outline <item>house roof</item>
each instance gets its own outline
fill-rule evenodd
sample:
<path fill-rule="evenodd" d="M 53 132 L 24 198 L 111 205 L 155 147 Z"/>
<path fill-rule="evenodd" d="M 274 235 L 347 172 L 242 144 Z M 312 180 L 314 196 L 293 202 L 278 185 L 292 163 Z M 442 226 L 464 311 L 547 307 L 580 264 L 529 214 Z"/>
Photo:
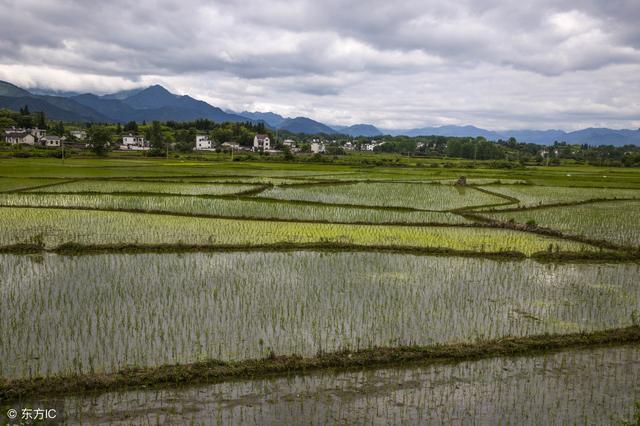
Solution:
<path fill-rule="evenodd" d="M 262 134 L 256 134 L 256 138 L 259 140 L 261 140 L 268 139 L 268 135 Z"/>

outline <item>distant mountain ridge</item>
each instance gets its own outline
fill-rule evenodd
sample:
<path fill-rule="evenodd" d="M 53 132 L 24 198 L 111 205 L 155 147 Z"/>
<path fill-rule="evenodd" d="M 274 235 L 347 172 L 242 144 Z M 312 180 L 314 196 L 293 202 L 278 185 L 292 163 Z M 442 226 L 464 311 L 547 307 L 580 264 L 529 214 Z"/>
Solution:
<path fill-rule="evenodd" d="M 94 94 L 38 89 L 28 91 L 8 82 L 0 81 L 0 107 L 18 110 L 26 105 L 32 111 L 44 111 L 48 118 L 59 120 L 85 122 L 124 123 L 130 121 L 191 121 L 204 118 L 217 122 L 263 122 L 271 128 L 289 131 L 293 133 L 334 135 L 341 134 L 352 136 L 376 137 L 384 135 L 429 136 L 433 135 L 467 137 L 484 137 L 489 140 L 507 139 L 514 136 L 518 141 L 540 144 L 551 144 L 555 141 L 564 141 L 571 144 L 607 145 L 623 146 L 628 144 L 640 145 L 640 130 L 597 128 L 590 128 L 569 132 L 561 130 L 519 130 L 493 131 L 471 126 L 458 126 L 452 125 L 401 130 L 395 129 L 381 130 L 370 124 L 357 124 L 349 126 L 330 126 L 306 117 L 289 118 L 272 112 L 240 112 L 226 111 L 190 96 L 173 94 L 160 85 L 122 91 L 100 96 Z"/>
<path fill-rule="evenodd" d="M 255 121 L 249 118 L 234 114 L 230 114 L 205 102 L 186 96 L 174 95 L 161 86 L 157 85 L 142 89 L 126 91 L 100 96 L 88 93 L 84 94 L 69 94 L 69 96 L 47 95 L 35 95 L 10 83 L 0 81 L 0 107 L 18 109 L 26 105 L 33 111 L 44 111 L 48 118 L 60 120 L 84 122 L 102 122 L 113 123 L 117 122 L 162 120 L 189 121 L 204 118 L 219 122 L 240 122 Z M 48 93 L 65 93 L 61 92 L 49 91 Z"/>
<path fill-rule="evenodd" d="M 334 126 L 332 127 L 341 133 L 354 137 L 362 136 L 369 137 L 382 136 L 383 134 L 379 129 L 372 125 L 368 124 L 357 124 L 349 126 Z"/>
<path fill-rule="evenodd" d="M 340 133 L 334 129 L 324 124 L 305 117 L 297 117 L 295 118 L 285 118 L 278 127 L 278 129 L 286 130 L 295 133 L 319 134 L 322 133 L 329 135 Z"/>
<path fill-rule="evenodd" d="M 497 132 L 483 129 L 472 126 L 450 126 L 431 127 L 403 130 L 387 130 L 386 132 L 391 135 L 422 136 L 431 136 L 484 137 L 489 140 L 496 141 L 500 139 L 506 140 L 513 136 L 518 142 L 526 142 L 538 144 L 552 144 L 556 141 L 572 144 L 607 145 L 623 146 L 628 145 L 640 145 L 640 129 L 632 130 L 624 129 L 620 130 L 604 128 L 590 128 L 569 132 L 561 130 L 509 130 Z"/>
<path fill-rule="evenodd" d="M 243 116 L 253 119 L 257 121 L 264 121 L 268 125 L 273 128 L 279 128 L 285 119 L 286 118 L 276 113 L 268 112 L 254 112 L 244 111 L 236 114 Z"/>

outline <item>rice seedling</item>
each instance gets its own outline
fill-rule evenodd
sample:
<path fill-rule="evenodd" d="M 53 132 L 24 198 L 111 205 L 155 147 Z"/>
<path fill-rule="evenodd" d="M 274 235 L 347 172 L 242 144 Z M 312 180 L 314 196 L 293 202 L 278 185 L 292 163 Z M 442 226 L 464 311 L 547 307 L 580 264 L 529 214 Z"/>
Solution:
<path fill-rule="evenodd" d="M 503 337 L 597 330 L 629 325 L 631 314 L 640 304 L 639 264 L 545 265 L 530 261 L 510 262 L 481 259 L 361 253 L 255 253 L 218 253 L 63 256 L 49 254 L 34 256 L 0 255 L 0 377 L 11 378 L 114 371 L 129 366 L 149 366 L 192 362 L 205 359 L 236 360 L 267 357 L 270 353 L 312 355 L 344 349 L 465 342 Z"/>
<path fill-rule="evenodd" d="M 136 180 L 139 181 L 166 182 L 173 183 L 197 183 L 195 184 L 209 183 L 216 184 L 214 183 L 227 184 L 231 183 L 242 184 L 256 184 L 260 185 L 267 184 L 274 185 L 307 183 L 319 182 L 315 179 L 308 179 L 305 177 L 297 178 L 288 178 L 264 176 L 249 176 L 242 175 L 238 176 L 234 175 L 221 175 L 215 176 L 179 177 L 155 178 L 143 178 Z"/>
<path fill-rule="evenodd" d="M 310 424 L 358 423 L 375 424 L 394 424 L 398 423 L 438 425 L 459 424 L 614 424 L 633 417 L 634 403 L 640 396 L 640 351 L 632 346 L 581 351 L 571 351 L 533 357 L 497 358 L 455 364 L 382 369 L 363 369 L 345 372 L 322 372 L 277 378 L 267 378 L 166 389 L 118 391 L 99 395 L 84 395 L 50 399 L 50 403 L 59 406 L 69 423 L 119 422 L 125 413 L 129 424 L 198 424 L 211 422 L 213 418 L 217 424 L 287 424 L 290 418 L 301 419 Z"/>
<path fill-rule="evenodd" d="M 508 212 L 486 214 L 487 217 L 503 221 L 513 220 L 519 223 L 534 223 L 539 226 L 555 229 L 567 234 L 583 236 L 592 239 L 608 241 L 623 246 L 640 247 L 640 201 L 613 201 L 611 202 L 601 202 L 571 206 L 551 207 L 538 209 Z"/>
<path fill-rule="evenodd" d="M 176 196 L 151 196 L 139 197 L 132 195 L 82 194 L 45 194 L 15 193 L 13 194 L 0 194 L 0 206 L 27 206 L 47 208 L 53 207 L 68 208 L 84 208 L 145 211 L 150 212 L 163 212 L 180 214 L 297 221 L 315 221 L 341 223 L 424 223 L 467 224 L 472 222 L 459 215 L 446 212 L 409 211 L 369 208 L 354 208 L 326 205 L 293 204 L 275 201 L 271 202 L 247 199 L 219 199 Z"/>
<path fill-rule="evenodd" d="M 40 192 L 63 193 L 155 193 L 173 194 L 194 195 L 225 195 L 237 193 L 257 188 L 258 186 L 254 185 L 209 183 L 196 184 L 140 181 L 139 182 L 125 181 L 100 181 L 82 180 L 54 186 L 36 189 L 33 191 Z"/>
<path fill-rule="evenodd" d="M 52 184 L 58 182 L 63 182 L 55 179 L 21 178 L 0 178 L 0 192 L 11 191 L 17 191 L 39 186 L 44 185 Z"/>
<path fill-rule="evenodd" d="M 150 214 L 62 209 L 0 207 L 0 226 L 4 230 L 0 235 L 0 245 L 29 244 L 40 244 L 50 249 L 65 243 L 85 245 L 124 245 L 129 244 L 144 245 L 239 246 L 309 244 L 330 244 L 351 247 L 404 247 L 475 252 L 479 253 L 514 252 L 530 255 L 550 250 L 568 252 L 595 252 L 601 250 L 596 247 L 582 243 L 517 231 L 502 229 L 445 226 L 435 227 L 424 227 L 281 222 L 185 217 Z"/>
<path fill-rule="evenodd" d="M 532 207 L 549 204 L 580 202 L 595 199 L 621 199 L 640 198 L 640 190 L 612 188 L 589 188 L 555 187 L 524 185 L 487 185 L 482 188 L 517 199 L 519 202 L 515 205 L 505 206 L 501 208 L 526 207 Z"/>
<path fill-rule="evenodd" d="M 257 196 L 285 200 L 297 200 L 337 204 L 360 205 L 392 207 L 409 207 L 413 208 L 440 211 L 482 205 L 504 203 L 506 199 L 478 191 L 472 188 L 456 187 L 450 185 L 428 184 L 381 183 L 361 183 L 331 186 L 324 185 L 297 187 L 273 187 Z"/>

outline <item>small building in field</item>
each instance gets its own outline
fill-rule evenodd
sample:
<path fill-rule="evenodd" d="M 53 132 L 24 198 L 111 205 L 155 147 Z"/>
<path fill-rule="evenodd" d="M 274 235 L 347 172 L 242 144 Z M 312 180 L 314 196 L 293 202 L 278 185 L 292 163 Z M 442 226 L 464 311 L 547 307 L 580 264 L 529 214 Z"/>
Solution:
<path fill-rule="evenodd" d="M 64 140 L 65 139 L 57 136 L 46 136 L 42 138 L 41 137 L 40 142 L 43 146 L 52 148 L 61 147 L 62 144 Z"/>
<path fill-rule="evenodd" d="M 256 151 L 266 151 L 271 150 L 270 140 L 268 136 L 263 134 L 256 134 L 254 137 L 253 146 L 253 150 Z"/>
<path fill-rule="evenodd" d="M 213 145 L 212 142 L 207 135 L 197 135 L 196 138 L 196 144 L 195 149 L 198 150 L 211 150 Z"/>

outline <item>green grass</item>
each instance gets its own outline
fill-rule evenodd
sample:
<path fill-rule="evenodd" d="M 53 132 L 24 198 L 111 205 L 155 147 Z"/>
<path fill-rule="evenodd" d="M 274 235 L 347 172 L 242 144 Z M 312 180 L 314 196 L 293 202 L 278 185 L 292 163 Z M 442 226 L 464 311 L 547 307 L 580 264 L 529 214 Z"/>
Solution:
<path fill-rule="evenodd" d="M 566 252 L 599 251 L 594 247 L 586 244 L 504 229 L 457 227 L 416 227 L 373 225 L 352 225 L 228 220 L 117 212 L 87 211 L 63 209 L 0 208 L 1 245 L 28 244 L 43 244 L 50 249 L 65 243 L 85 245 L 176 245 L 243 246 L 305 244 L 333 244 L 349 246 L 411 247 L 485 253 L 504 252 L 517 252 L 527 255 L 547 251 L 551 245 L 558 251 Z"/>

